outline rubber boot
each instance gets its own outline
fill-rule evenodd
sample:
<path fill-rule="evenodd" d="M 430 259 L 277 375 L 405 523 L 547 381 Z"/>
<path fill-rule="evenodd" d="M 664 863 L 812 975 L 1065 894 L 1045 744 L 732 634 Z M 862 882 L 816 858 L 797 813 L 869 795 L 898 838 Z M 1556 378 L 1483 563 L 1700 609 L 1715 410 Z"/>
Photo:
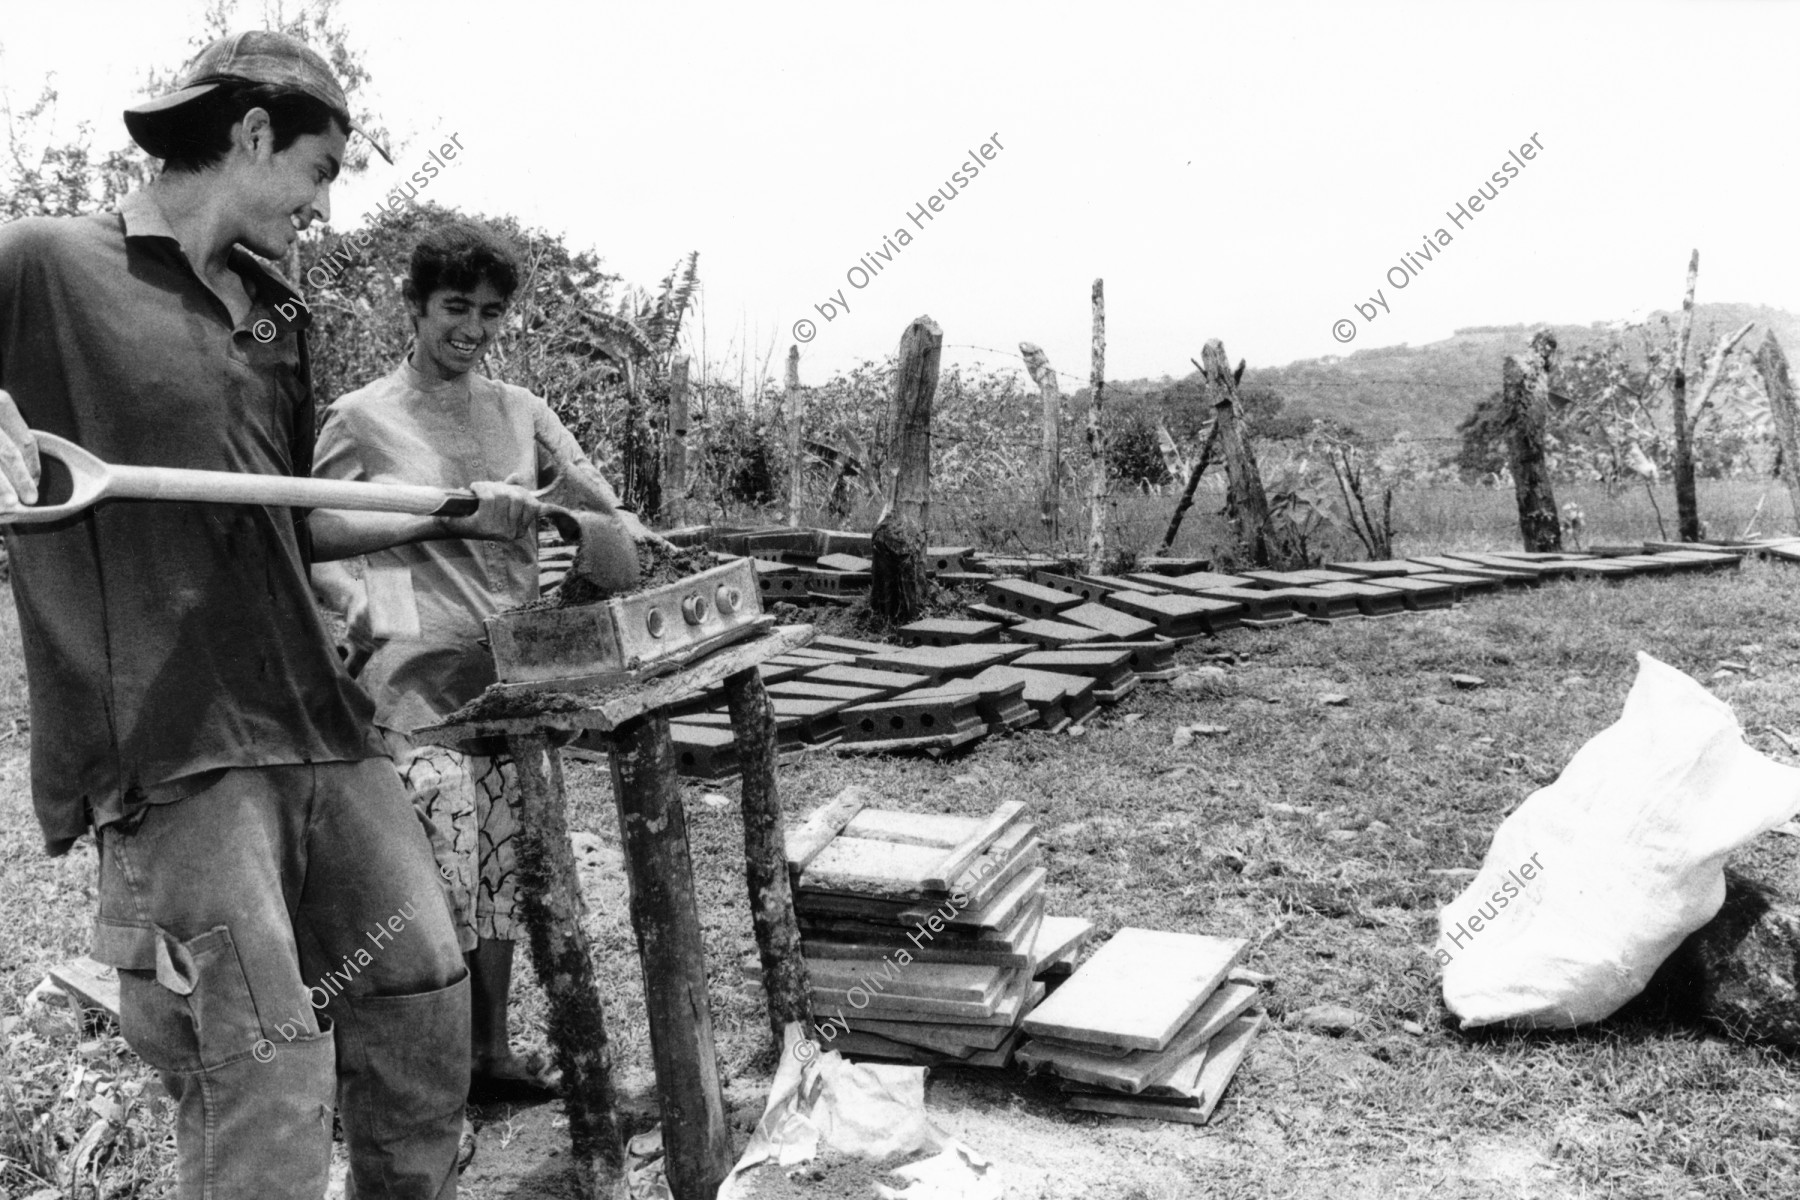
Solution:
<path fill-rule="evenodd" d="M 338 996 L 329 1007 L 336 1024 L 340 1112 L 350 1163 L 345 1200 L 449 1200 L 456 1194 L 456 1163 L 470 1072 L 470 999 L 467 973 L 456 983 L 436 991 L 400 996 Z"/>

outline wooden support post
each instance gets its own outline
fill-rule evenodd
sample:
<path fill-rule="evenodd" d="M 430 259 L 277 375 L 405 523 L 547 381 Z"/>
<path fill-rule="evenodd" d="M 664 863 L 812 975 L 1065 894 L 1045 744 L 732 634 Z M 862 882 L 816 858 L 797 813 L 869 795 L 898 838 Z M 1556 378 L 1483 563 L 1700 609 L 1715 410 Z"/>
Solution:
<path fill-rule="evenodd" d="M 787 425 L 786 429 L 789 482 L 786 510 L 786 524 L 790 527 L 798 527 L 802 473 L 801 437 L 803 418 L 803 401 L 799 381 L 799 350 L 797 345 L 790 345 L 786 366 L 785 387 Z"/>
<path fill-rule="evenodd" d="M 1260 472 L 1243 426 L 1241 409 L 1236 395 L 1239 373 L 1232 370 L 1221 340 L 1211 338 L 1203 349 L 1201 362 L 1195 364 L 1201 371 L 1214 404 L 1215 436 L 1228 479 L 1228 508 L 1243 557 L 1253 566 L 1292 569 L 1304 566 L 1296 546 L 1276 532 Z"/>
<path fill-rule="evenodd" d="M 787 1022 L 799 1021 L 810 1037 L 814 1026 L 808 970 L 802 953 L 787 864 L 784 821 L 776 784 L 776 731 L 772 705 L 759 672 L 752 668 L 728 677 L 724 683 L 741 770 L 741 808 L 744 827 L 746 875 L 754 931 L 760 957 L 769 1018 L 777 1046 L 781 1045 Z"/>
<path fill-rule="evenodd" d="M 1107 487 L 1104 442 L 1100 421 L 1104 387 L 1105 327 L 1103 280 L 1095 279 L 1091 290 L 1092 322 L 1090 397 L 1087 426 L 1087 439 L 1090 458 L 1090 516 L 1087 550 L 1088 570 L 1099 575 L 1106 571 L 1104 524 Z"/>
<path fill-rule="evenodd" d="M 1170 551 L 1186 513 L 1192 505 L 1200 481 L 1212 458 L 1216 442 L 1217 420 L 1209 423 L 1203 433 L 1200 455 L 1190 472 L 1183 492 L 1166 528 L 1158 553 L 1166 554 Z"/>
<path fill-rule="evenodd" d="M 613 733 L 612 776 L 620 817 L 624 858 L 630 886 L 630 913 L 640 952 L 669 1183 L 674 1200 L 710 1200 L 730 1168 L 731 1158 L 712 1026 L 704 952 L 685 823 L 666 711 L 658 710 L 626 722 Z"/>
<path fill-rule="evenodd" d="M 670 524 L 679 527 L 687 521 L 689 409 L 688 405 L 689 357 L 685 354 L 677 354 L 671 362 L 668 425 L 665 443 L 664 514 Z"/>
<path fill-rule="evenodd" d="M 1780 448 L 1782 477 L 1789 491 L 1794 511 L 1795 529 L 1800 529 L 1800 410 L 1797 406 L 1786 358 L 1772 329 L 1766 335 L 1754 359 L 1764 384 Z"/>
<path fill-rule="evenodd" d="M 886 502 L 872 539 L 871 611 L 891 622 L 902 625 L 921 618 L 926 591 L 925 551 L 929 514 L 930 429 L 933 398 L 937 386 L 943 334 L 938 326 L 926 315 L 911 323 L 902 337 L 895 377 L 892 445 L 884 471 L 888 483 Z"/>
<path fill-rule="evenodd" d="M 560 759 L 541 730 L 508 736 L 508 748 L 517 765 L 523 813 L 518 856 L 522 906 L 535 970 L 546 994 L 549 1039 L 565 1086 L 564 1107 L 569 1123 L 576 1176 L 584 1198 L 595 1200 L 611 1196 L 623 1170 L 623 1144 L 617 1116 L 606 1030 L 587 939 L 578 919 L 578 880 L 568 831 Z"/>
<path fill-rule="evenodd" d="M 1060 492 L 1061 476 L 1060 467 L 1062 398 L 1056 373 L 1049 365 L 1045 352 L 1033 343 L 1021 342 L 1018 347 L 1030 374 L 1040 393 L 1042 430 L 1041 451 L 1042 492 L 1040 498 L 1040 520 L 1047 534 L 1053 553 L 1059 544 Z"/>
<path fill-rule="evenodd" d="M 1682 541 L 1700 541 L 1701 535 L 1691 438 L 1692 429 L 1688 421 L 1686 363 L 1691 338 L 1698 265 L 1698 250 L 1694 249 L 1690 259 L 1671 379 L 1672 411 L 1675 439 L 1673 468 L 1678 518 L 1678 538 Z"/>
<path fill-rule="evenodd" d="M 1544 425 L 1547 416 L 1549 357 L 1556 344 L 1550 336 L 1540 332 L 1531 343 L 1539 361 L 1533 365 L 1536 379 L 1528 379 L 1526 370 L 1513 355 L 1504 359 L 1502 392 L 1523 547 L 1528 552 L 1554 552 L 1562 550 L 1560 519 L 1546 462 Z"/>

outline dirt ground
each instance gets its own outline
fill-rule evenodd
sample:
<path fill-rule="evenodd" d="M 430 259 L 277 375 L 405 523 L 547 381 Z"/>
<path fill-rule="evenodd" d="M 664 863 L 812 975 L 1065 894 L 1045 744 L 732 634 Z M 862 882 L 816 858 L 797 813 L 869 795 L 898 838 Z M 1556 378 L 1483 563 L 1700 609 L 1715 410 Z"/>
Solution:
<path fill-rule="evenodd" d="M 1025 799 L 1046 841 L 1050 912 L 1092 918 L 1103 937 L 1127 925 L 1248 938 L 1247 966 L 1275 977 L 1264 1000 L 1271 1020 L 1208 1127 L 1066 1113 L 1050 1088 L 1016 1072 L 934 1069 L 925 1090 L 931 1119 L 1002 1166 L 1011 1198 L 1170 1200 L 1195 1196 L 1261 1198 L 1786 1197 L 1800 1194 L 1800 1054 L 1629 1011 L 1574 1033 L 1462 1034 L 1444 1009 L 1429 955 L 1437 914 L 1480 860 L 1499 821 L 1619 714 L 1641 648 L 1701 680 L 1736 711 L 1752 746 L 1782 762 L 1795 758 L 1768 729 L 1800 730 L 1800 630 L 1791 617 L 1800 568 L 1757 562 L 1730 576 L 1549 586 L 1411 618 L 1233 633 L 1182 658 L 1221 669 L 1204 690 L 1144 687 L 1059 737 L 1027 732 L 981 742 L 954 758 L 844 759 L 814 752 L 787 761 L 779 775 L 784 804 L 799 814 L 856 783 L 894 807 L 929 813 L 988 811 L 998 799 Z M 91 1122 L 96 1090 L 129 1099 L 128 1135 L 94 1196 L 167 1195 L 173 1138 L 157 1085 L 111 1030 L 79 1030 L 26 1013 L 23 1000 L 51 965 L 86 950 L 92 906 L 92 853 L 43 857 L 28 802 L 17 667 L 0 671 L 0 1037 L 11 1095 L 0 1095 L 0 1194 L 27 1171 L 46 1179 Z M 734 1153 L 761 1114 L 775 1063 L 761 990 L 738 971 L 752 948 L 735 785 L 682 789 Z M 606 769 L 571 761 L 568 790 L 599 981 L 631 1133 L 655 1122 L 643 997 Z M 556 1106 L 481 1110 L 479 1148 L 461 1194 L 477 1199 L 568 1195 L 566 1131 Z M 1735 868 L 1800 893 L 1800 838 L 1767 835 L 1731 858 Z M 513 1037 L 520 1050 L 544 1045 L 543 997 L 525 966 L 516 985 Z M 1307 1008 L 1343 1005 L 1355 1019 L 1336 1033 L 1307 1028 Z M 1457 674 L 1484 678 L 1472 691 L 1451 684 Z"/>

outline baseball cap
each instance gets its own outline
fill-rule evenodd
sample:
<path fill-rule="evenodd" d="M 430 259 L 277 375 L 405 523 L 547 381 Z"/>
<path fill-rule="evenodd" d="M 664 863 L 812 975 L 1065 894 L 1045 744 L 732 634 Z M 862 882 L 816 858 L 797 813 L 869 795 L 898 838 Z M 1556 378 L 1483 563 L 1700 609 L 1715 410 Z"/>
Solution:
<path fill-rule="evenodd" d="M 221 38 L 202 50 L 185 71 L 175 91 L 124 110 L 124 120 L 133 139 L 150 155 L 165 159 L 176 144 L 170 138 L 178 126 L 177 115 L 187 105 L 232 80 L 292 87 L 320 101 L 343 119 L 352 132 L 362 134 L 390 165 L 393 161 L 385 148 L 351 121 L 346 96 L 326 61 L 301 41 L 276 30 L 253 30 Z"/>

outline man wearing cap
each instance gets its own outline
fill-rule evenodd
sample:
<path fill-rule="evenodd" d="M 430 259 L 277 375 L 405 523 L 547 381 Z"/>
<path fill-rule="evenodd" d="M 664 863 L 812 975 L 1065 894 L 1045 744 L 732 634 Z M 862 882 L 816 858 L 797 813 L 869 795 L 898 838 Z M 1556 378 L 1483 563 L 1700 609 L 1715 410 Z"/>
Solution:
<path fill-rule="evenodd" d="M 319 1198 L 326 1187 L 334 1103 L 345 1127 L 352 1197 L 451 1197 L 470 1046 L 468 981 L 427 839 L 370 723 L 371 701 L 344 673 L 309 595 L 308 562 L 439 537 L 513 538 L 529 527 L 539 505 L 519 487 L 481 482 L 477 514 L 460 519 L 144 501 L 109 501 L 59 523 L 9 525 L 7 542 L 30 687 L 33 800 L 51 854 L 62 854 L 91 826 L 101 850 L 95 956 L 119 969 L 123 1034 L 176 1096 L 180 1195 Z M 283 34 L 253 31 L 202 50 L 176 92 L 126 113 L 130 134 L 165 166 L 150 186 L 97 217 L 21 220 L 0 231 L 0 512 L 37 501 L 38 462 L 31 429 L 57 433 L 111 462 L 304 476 L 310 473 L 314 422 L 306 349 L 307 310 L 285 283 L 251 257 L 279 258 L 314 218 L 324 220 L 351 126 L 343 92 L 320 56 Z"/>

